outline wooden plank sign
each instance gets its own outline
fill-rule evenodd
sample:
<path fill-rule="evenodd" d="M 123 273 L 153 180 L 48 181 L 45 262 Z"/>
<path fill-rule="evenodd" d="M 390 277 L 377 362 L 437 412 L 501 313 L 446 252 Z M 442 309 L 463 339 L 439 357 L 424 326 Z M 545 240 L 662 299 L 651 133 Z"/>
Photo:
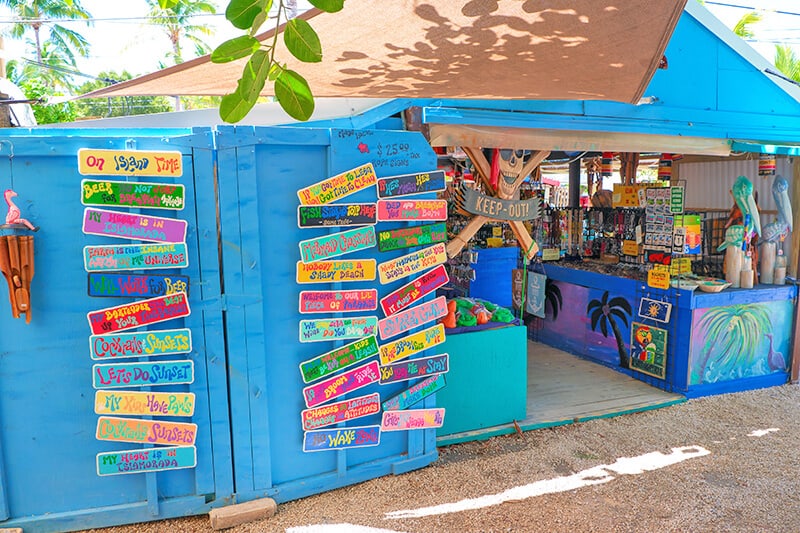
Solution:
<path fill-rule="evenodd" d="M 134 391 L 115 391 L 97 390 L 95 394 L 95 402 L 94 413 L 99 414 L 134 415 L 188 417 L 193 416 L 195 407 L 195 393 L 189 393 Z"/>
<path fill-rule="evenodd" d="M 411 305 L 449 282 L 449 278 L 444 265 L 440 265 L 435 268 L 425 273 L 418 278 L 391 293 L 380 300 L 380 304 L 383 311 L 387 317 Z"/>
<path fill-rule="evenodd" d="M 449 368 L 449 357 L 446 353 L 444 354 L 403 361 L 383 366 L 380 367 L 381 375 L 380 383 L 381 385 L 429 376 L 435 374 L 448 372 Z"/>
<path fill-rule="evenodd" d="M 340 428 L 317 430 L 304 432 L 303 452 L 314 452 L 365 447 L 374 446 L 378 446 L 380 442 L 380 427 L 376 425 L 372 426 L 367 426 L 347 428 Z"/>
<path fill-rule="evenodd" d="M 91 149 L 79 149 L 78 154 L 78 170 L 81 175 L 114 175 L 137 176 L 158 176 L 179 177 L 183 174 L 182 161 L 182 154 L 177 151 L 149 151 L 127 150 Z"/>
<path fill-rule="evenodd" d="M 376 277 L 376 259 L 358 259 L 356 260 L 343 260 L 319 261 L 308 263 L 298 262 L 296 280 L 298 284 L 351 282 L 364 281 L 373 281 Z"/>
<path fill-rule="evenodd" d="M 147 298 L 184 292 L 188 294 L 189 276 L 155 274 L 142 275 L 107 273 L 88 273 L 88 295 L 95 297 L 142 297 Z"/>
<path fill-rule="evenodd" d="M 311 408 L 322 404 L 340 396 L 354 391 L 367 386 L 378 381 L 380 377 L 379 372 L 379 366 L 377 361 L 373 361 L 364 365 L 355 368 L 344 373 L 307 387 L 303 389 L 303 394 L 305 402 L 307 408 Z"/>
<path fill-rule="evenodd" d="M 299 246 L 302 262 L 306 263 L 339 256 L 376 246 L 376 239 L 374 226 L 367 226 L 316 238 L 300 241 Z"/>
<path fill-rule="evenodd" d="M 140 357 L 149 357 L 178 354 L 191 352 L 192 348 L 191 330 L 187 328 L 177 329 L 124 333 L 105 335 L 91 335 L 89 341 L 91 360 L 104 360 Z"/>
<path fill-rule="evenodd" d="M 367 163 L 297 191 L 297 195 L 302 205 L 316 205 L 327 204 L 372 186 L 376 183 L 376 176 L 372 163 Z"/>
<path fill-rule="evenodd" d="M 379 277 L 381 284 L 387 284 L 443 263 L 447 261 L 447 256 L 445 244 L 440 243 L 430 247 L 419 250 L 412 253 L 378 264 Z"/>
<path fill-rule="evenodd" d="M 406 390 L 382 403 L 383 411 L 389 411 L 405 409 L 411 407 L 428 396 L 445 387 L 446 383 L 443 373 L 427 378 Z"/>
<path fill-rule="evenodd" d="M 184 268 L 188 266 L 188 255 L 185 243 L 170 243 L 168 244 L 139 244 L 117 245 L 100 245 L 84 247 L 84 264 L 86 271 L 91 272 L 115 270 L 140 270 L 174 268 Z"/>
<path fill-rule="evenodd" d="M 299 339 L 301 343 L 330 341 L 359 338 L 376 334 L 378 319 L 374 316 L 368 316 L 364 317 L 341 318 L 314 320 L 301 320 L 299 326 Z"/>
<path fill-rule="evenodd" d="M 183 220 L 143 215 L 91 208 L 87 207 L 84 212 L 82 232 L 86 234 L 99 235 L 108 237 L 147 241 L 152 242 L 162 242 L 173 243 L 185 241 L 187 222 Z"/>
<path fill-rule="evenodd" d="M 363 311 L 372 311 L 377 309 L 377 289 L 356 289 L 352 290 L 332 291 L 301 291 L 299 297 L 299 310 L 300 314 L 319 313 L 343 313 Z"/>
<path fill-rule="evenodd" d="M 433 244 L 447 241 L 447 234 L 446 223 L 440 222 L 432 224 L 422 225 L 383 231 L 379 231 L 377 235 L 379 251 L 383 252 L 397 250 L 406 248 Z"/>
<path fill-rule="evenodd" d="M 301 414 L 303 429 L 307 431 L 324 427 L 359 418 L 380 412 L 380 394 L 376 392 L 371 394 L 311 409 L 303 410 Z"/>
<path fill-rule="evenodd" d="M 148 444 L 181 445 L 194 445 L 197 432 L 197 424 L 192 423 L 174 422 L 162 420 L 153 420 L 122 418 L 107 416 L 101 416 L 98 420 L 95 439 L 104 441 L 125 442 Z"/>
<path fill-rule="evenodd" d="M 310 383 L 341 370 L 356 363 L 360 362 L 378 353 L 378 347 L 376 337 L 372 335 L 365 338 L 335 349 L 307 361 L 300 363 L 299 367 L 304 383 Z"/>
<path fill-rule="evenodd" d="M 540 218 L 540 198 L 534 198 L 527 200 L 511 200 L 488 196 L 468 187 L 463 187 L 461 191 L 463 195 L 463 209 L 467 212 L 497 220 L 514 221 L 525 221 Z"/>
<path fill-rule="evenodd" d="M 188 384 L 194 382 L 194 365 L 192 360 L 183 360 L 179 361 L 149 362 L 98 364 L 93 365 L 93 385 L 95 389 L 101 389 L 143 386 L 159 386 L 181 384 Z"/>
<path fill-rule="evenodd" d="M 81 180 L 81 204 L 92 206 L 110 206 L 155 209 L 183 210 L 185 202 L 185 190 L 183 185 L 159 183 L 151 183 L 108 181 Z"/>
<path fill-rule="evenodd" d="M 670 319 L 672 304 L 667 302 L 642 297 L 640 301 L 638 312 L 639 317 L 664 323 L 668 323 Z"/>
<path fill-rule="evenodd" d="M 380 355 L 381 365 L 386 365 L 407 358 L 412 355 L 419 352 L 442 343 L 445 341 L 445 333 L 443 324 L 438 324 L 434 326 L 400 339 L 380 346 Z"/>
<path fill-rule="evenodd" d="M 441 191 L 446 190 L 445 173 L 442 169 L 428 172 L 402 175 L 380 178 L 377 181 L 377 192 L 378 198 L 389 198 Z"/>
<path fill-rule="evenodd" d="M 98 453 L 96 459 L 98 476 L 153 472 L 191 468 L 196 467 L 196 446 L 174 446 L 146 449 L 141 449 Z"/>
<path fill-rule="evenodd" d="M 447 221 L 447 200 L 407 200 L 377 200 L 378 222 L 395 221 Z"/>
<path fill-rule="evenodd" d="M 423 409 L 392 411 L 384 411 L 381 424 L 381 431 L 397 431 L 419 429 L 437 428 L 442 426 L 444 420 L 445 412 L 445 408 L 433 408 L 429 409 Z"/>
<path fill-rule="evenodd" d="M 335 227 L 373 225 L 377 222 L 376 209 L 376 203 L 358 203 L 354 204 L 335 204 L 308 206 L 298 206 L 298 228 Z"/>
<path fill-rule="evenodd" d="M 93 334 L 98 335 L 140 327 L 190 315 L 189 305 L 185 292 L 172 295 L 158 297 L 91 312 L 86 315 Z"/>
<path fill-rule="evenodd" d="M 442 317 L 448 314 L 446 296 L 440 296 L 434 300 L 419 305 L 383 319 L 378 322 L 378 329 L 380 337 L 383 340 L 423 325 Z"/>

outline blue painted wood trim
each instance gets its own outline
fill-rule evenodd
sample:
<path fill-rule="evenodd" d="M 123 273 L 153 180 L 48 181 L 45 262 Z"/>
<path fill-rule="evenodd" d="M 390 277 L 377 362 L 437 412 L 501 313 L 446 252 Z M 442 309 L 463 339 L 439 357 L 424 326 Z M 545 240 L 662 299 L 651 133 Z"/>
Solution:
<path fill-rule="evenodd" d="M 317 145 L 324 146 L 329 144 L 329 132 L 325 130 L 285 126 L 255 127 L 238 126 L 234 128 L 228 127 L 218 127 L 216 141 L 218 149 L 225 149 L 263 144 L 278 145 Z"/>
<path fill-rule="evenodd" d="M 719 293 L 703 293 L 698 290 L 694 293 L 692 300 L 692 308 L 696 309 L 762 302 L 784 300 L 791 300 L 795 298 L 797 293 L 796 285 L 759 285 L 752 289 L 738 289 L 728 288 Z"/>
<path fill-rule="evenodd" d="M 723 382 L 690 386 L 684 394 L 689 398 L 694 398 L 718 394 L 736 392 L 776 386 L 782 385 L 788 383 L 789 375 L 785 372 L 778 372 L 772 374 Z"/>
<path fill-rule="evenodd" d="M 5 455 L 3 451 L 2 439 L 2 435 L 0 435 L 0 521 L 8 519 L 9 515 L 8 495 L 6 489 L 7 483 L 5 471 Z"/>

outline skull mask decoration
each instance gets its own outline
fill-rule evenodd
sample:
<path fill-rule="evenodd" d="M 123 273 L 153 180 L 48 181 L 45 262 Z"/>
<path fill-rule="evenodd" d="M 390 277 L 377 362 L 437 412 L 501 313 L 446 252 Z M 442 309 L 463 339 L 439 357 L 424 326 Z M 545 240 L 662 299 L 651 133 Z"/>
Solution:
<path fill-rule="evenodd" d="M 527 162 L 531 155 L 531 151 L 523 150 L 503 149 L 499 151 L 500 158 L 499 165 L 501 179 L 498 182 L 498 196 L 505 198 L 510 198 L 515 197 L 519 186 L 526 176 L 523 172 Z"/>

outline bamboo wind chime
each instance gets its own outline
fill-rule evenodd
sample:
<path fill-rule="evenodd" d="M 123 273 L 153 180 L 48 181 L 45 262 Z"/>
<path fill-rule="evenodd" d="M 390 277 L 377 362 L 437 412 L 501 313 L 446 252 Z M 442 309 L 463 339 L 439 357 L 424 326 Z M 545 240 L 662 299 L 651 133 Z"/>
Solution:
<path fill-rule="evenodd" d="M 31 317 L 30 285 L 34 274 L 34 241 L 32 235 L 20 235 L 13 234 L 0 236 L 0 270 L 7 281 L 12 314 L 13 318 L 20 318 L 20 314 L 25 314 L 26 323 L 30 323 Z M 8 211 L 3 229 L 23 229 L 33 231 L 39 230 L 27 220 L 21 217 L 19 209 L 11 199 L 17 195 L 13 190 L 9 189 L 3 194 L 8 207 Z"/>

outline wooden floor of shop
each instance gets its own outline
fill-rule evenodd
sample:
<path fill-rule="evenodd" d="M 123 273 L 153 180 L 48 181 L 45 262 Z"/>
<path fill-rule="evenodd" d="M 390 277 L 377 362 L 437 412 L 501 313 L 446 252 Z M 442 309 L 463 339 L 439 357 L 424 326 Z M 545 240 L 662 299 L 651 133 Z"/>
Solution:
<path fill-rule="evenodd" d="M 687 401 L 683 395 L 665 392 L 619 372 L 540 343 L 528 341 L 528 378 L 527 415 L 525 419 L 516 421 L 520 428 L 524 431 L 638 412 L 667 406 Z M 445 445 L 472 440 L 478 440 L 517 431 L 513 423 L 437 437 L 437 445 Z"/>

